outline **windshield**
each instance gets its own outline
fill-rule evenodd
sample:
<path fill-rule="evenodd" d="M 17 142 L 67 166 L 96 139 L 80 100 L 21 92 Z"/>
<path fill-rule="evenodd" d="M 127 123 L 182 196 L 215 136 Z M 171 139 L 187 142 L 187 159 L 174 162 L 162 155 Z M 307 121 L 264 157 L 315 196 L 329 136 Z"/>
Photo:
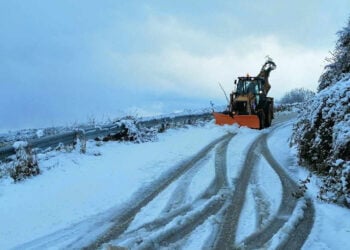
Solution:
<path fill-rule="evenodd" d="M 240 94 L 245 94 L 250 93 L 255 94 L 259 94 L 259 93 L 261 89 L 261 82 L 258 80 L 251 80 L 241 79 L 238 81 L 237 88 L 237 93 Z"/>

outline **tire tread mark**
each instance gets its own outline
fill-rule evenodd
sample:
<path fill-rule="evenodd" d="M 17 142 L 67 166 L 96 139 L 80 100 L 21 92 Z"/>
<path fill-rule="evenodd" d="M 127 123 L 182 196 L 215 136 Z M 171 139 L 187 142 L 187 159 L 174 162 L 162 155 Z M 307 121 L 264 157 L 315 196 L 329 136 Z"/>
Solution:
<path fill-rule="evenodd" d="M 176 242 L 183 239 L 197 227 L 203 223 L 209 216 L 215 214 L 221 209 L 225 202 L 227 193 L 227 189 L 224 189 L 228 186 L 226 171 L 227 168 L 226 163 L 227 148 L 230 141 L 234 136 L 236 134 L 228 134 L 225 140 L 223 141 L 217 146 L 215 156 L 215 175 L 214 182 L 209 185 L 215 187 L 215 192 L 210 194 L 212 196 L 205 198 L 207 202 L 200 210 L 192 212 L 189 214 L 183 216 L 184 222 L 180 226 L 170 227 L 159 233 L 157 235 L 152 241 L 147 241 L 138 246 L 137 249 L 153 249 L 160 245 L 165 246 Z M 196 202 L 203 200 L 202 196 L 200 196 L 191 207 L 192 211 Z M 168 224 L 170 221 L 168 218 L 167 220 Z M 174 219 L 176 215 L 171 218 Z M 210 190 L 214 189 L 209 187 Z M 155 221 L 150 223 L 154 224 Z M 209 191 L 205 191 L 206 194 Z"/>
<path fill-rule="evenodd" d="M 297 189 L 297 185 L 294 180 L 292 180 L 279 163 L 275 159 L 268 148 L 267 141 L 267 135 L 265 134 L 261 139 L 261 152 L 270 165 L 277 174 L 282 184 L 283 191 L 282 192 L 282 200 L 276 216 L 261 230 L 254 233 L 248 237 L 243 241 L 241 245 L 245 249 L 256 249 L 265 245 L 277 232 L 288 220 L 296 206 L 297 200 L 292 196 L 292 192 Z M 306 239 L 302 239 L 302 237 L 298 233 L 299 237 L 298 245 L 303 244 Z M 314 206 L 307 206 L 312 209 Z M 306 227 L 311 227 L 308 223 Z M 310 211 L 312 215 L 315 212 Z M 313 221 L 311 225 L 312 228 Z"/>
<path fill-rule="evenodd" d="M 306 200 L 306 208 L 304 208 L 304 212 L 303 219 L 299 220 L 297 224 L 294 229 L 290 232 L 289 237 L 276 248 L 276 249 L 281 250 L 287 249 L 285 250 L 301 249 L 308 237 L 311 232 L 314 223 L 315 209 L 311 199 L 309 198 L 305 198 Z"/>
<path fill-rule="evenodd" d="M 247 155 L 244 162 L 243 167 L 240 173 L 232 196 L 227 199 L 227 205 L 224 214 L 223 221 L 220 227 L 215 240 L 213 247 L 213 249 L 219 250 L 234 249 L 234 246 L 238 224 L 241 212 L 243 208 L 244 203 L 247 189 L 252 171 L 255 162 L 257 157 L 255 150 L 261 137 L 260 134 L 250 146 L 247 152 Z"/>
<path fill-rule="evenodd" d="M 203 158 L 211 150 L 219 143 L 227 138 L 227 133 L 211 142 L 194 156 L 180 164 L 177 168 L 177 170 L 170 174 L 166 178 L 159 180 L 156 188 L 150 188 L 150 191 L 139 201 L 132 207 L 123 213 L 118 215 L 111 219 L 113 226 L 109 228 L 109 230 L 102 235 L 93 242 L 87 246 L 82 248 L 87 250 L 100 248 L 99 247 L 103 244 L 112 240 L 116 238 L 124 232 L 128 227 L 137 213 L 152 200 L 162 191 L 185 172 L 193 166 L 197 162 Z M 149 184 L 154 186 L 154 183 Z M 70 247 L 75 247 L 73 246 L 67 246 Z"/>

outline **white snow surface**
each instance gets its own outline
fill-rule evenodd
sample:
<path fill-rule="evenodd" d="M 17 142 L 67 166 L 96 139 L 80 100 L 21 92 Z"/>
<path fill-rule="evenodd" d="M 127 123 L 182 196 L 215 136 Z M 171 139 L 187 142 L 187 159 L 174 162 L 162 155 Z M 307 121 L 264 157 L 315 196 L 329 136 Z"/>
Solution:
<path fill-rule="evenodd" d="M 66 228 L 90 218 L 103 214 L 107 211 L 129 206 L 145 187 L 178 164 L 200 151 L 204 146 L 228 132 L 237 133 L 229 145 L 227 158 L 229 185 L 234 185 L 235 178 L 243 166 L 244 156 L 253 140 L 263 132 L 234 126 L 216 126 L 212 122 L 202 126 L 171 129 L 159 135 L 157 141 L 138 144 L 130 143 L 107 142 L 99 146 L 93 141 L 87 142 L 87 154 L 81 154 L 77 149 L 70 152 L 62 152 L 54 151 L 38 155 L 39 165 L 42 171 L 41 175 L 16 184 L 9 178 L 0 180 L 0 249 L 18 248 L 24 244 Z M 350 249 L 349 237 L 350 233 L 350 210 L 331 204 L 326 204 L 316 199 L 319 181 L 314 175 L 308 187 L 308 194 L 315 204 L 316 214 L 314 227 L 303 249 Z M 209 166 L 214 156 L 212 152 L 201 167 L 195 168 L 178 179 L 139 212 L 127 231 L 131 231 L 139 226 L 152 220 L 162 214 L 169 201 L 169 197 L 184 183 L 189 183 L 185 202 L 191 202 L 206 188 L 213 178 L 213 170 Z M 281 195 L 281 184 L 277 176 L 269 167 L 265 159 L 259 159 L 255 172 L 256 182 L 252 181 L 248 190 L 245 215 L 241 217 L 238 237 L 239 241 L 252 232 L 251 226 L 256 227 L 256 217 L 251 215 L 257 213 L 252 195 L 257 189 L 267 197 L 269 209 L 273 212 L 279 208 Z M 290 148 L 288 143 L 292 130 L 292 122 L 277 129 L 269 137 L 268 144 L 273 154 L 290 175 L 297 181 L 306 177 L 309 172 L 296 164 L 295 150 Z M 214 216 L 210 216 L 203 224 L 198 226 L 184 242 L 183 249 L 198 249 L 204 247 L 217 222 Z M 302 218 L 302 212 L 297 210 L 286 226 L 291 228 L 296 220 Z M 52 249 L 64 248 L 64 239 L 56 245 L 51 245 Z M 185 218 L 177 218 L 167 227 L 174 227 Z M 282 237 L 280 232 L 273 240 L 273 246 L 277 237 Z M 201 208 L 203 204 L 198 206 L 198 212 Z M 151 237 L 157 237 L 157 232 Z"/>
<path fill-rule="evenodd" d="M 316 213 L 313 228 L 309 236 L 302 249 L 350 249 L 350 243 L 348 239 L 350 235 L 350 210 L 346 208 L 333 204 L 328 204 L 317 199 L 318 190 L 321 184 L 321 180 L 317 176 L 313 175 L 309 184 L 307 185 L 308 189 L 307 194 L 313 201 Z M 305 180 L 309 173 L 307 169 L 297 165 L 296 148 L 289 148 L 289 142 L 292 132 L 292 124 L 291 123 L 275 131 L 269 138 L 268 145 L 273 155 L 279 162 L 296 181 L 301 180 Z M 298 218 L 291 218 L 287 224 L 291 224 Z M 296 212 L 295 216 L 302 217 L 302 212 L 294 211 Z M 303 202 L 300 202 L 297 207 L 303 206 Z M 277 237 L 282 237 L 280 233 Z"/>
<path fill-rule="evenodd" d="M 0 227 L 0 249 L 7 249 L 67 227 L 94 215 L 119 206 L 128 202 L 133 195 L 144 186 L 180 162 L 198 152 L 206 145 L 218 137 L 226 133 L 226 128 L 218 127 L 211 123 L 203 127 L 195 127 L 169 130 L 165 133 L 159 135 L 157 141 L 142 144 L 109 142 L 97 147 L 95 142 L 91 141 L 87 142 L 87 155 L 80 154 L 78 150 L 70 153 L 52 152 L 38 156 L 42 174 L 34 178 L 15 184 L 9 179 L 0 179 L 0 222 L 7 227 Z"/>
<path fill-rule="evenodd" d="M 17 150 L 17 149 L 22 148 L 27 146 L 29 144 L 25 141 L 17 141 L 15 142 L 14 142 L 12 146 L 13 146 L 13 148 Z"/>

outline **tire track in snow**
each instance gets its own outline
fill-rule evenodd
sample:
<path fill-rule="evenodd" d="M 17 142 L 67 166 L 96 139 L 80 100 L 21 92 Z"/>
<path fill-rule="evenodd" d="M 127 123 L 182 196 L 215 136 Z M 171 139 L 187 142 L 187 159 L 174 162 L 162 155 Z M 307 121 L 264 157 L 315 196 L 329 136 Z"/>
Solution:
<path fill-rule="evenodd" d="M 195 211 L 184 219 L 185 222 L 179 227 L 175 227 L 173 231 L 171 229 L 164 233 L 160 239 L 159 245 L 166 246 L 170 243 L 175 242 L 184 238 L 198 226 L 202 224 L 209 216 L 217 213 L 223 206 L 228 195 L 227 162 L 227 150 L 230 140 L 235 136 L 231 134 L 221 143 L 217 146 L 215 154 L 215 178 L 212 183 L 204 193 L 204 194 L 201 198 L 207 197 L 208 201 L 199 211 Z M 207 196 L 211 196 L 209 200 Z"/>
<path fill-rule="evenodd" d="M 294 224 L 294 229 L 289 232 L 289 237 L 288 237 L 279 245 L 277 249 L 286 249 L 290 250 L 297 249 L 301 249 L 308 237 L 311 232 L 313 224 L 314 224 L 315 210 L 314 206 L 311 199 L 307 198 L 306 197 L 305 202 L 306 207 L 304 209 L 302 217 L 297 222 L 295 226 Z"/>
<path fill-rule="evenodd" d="M 261 229 L 267 222 L 270 217 L 271 213 L 271 204 L 267 198 L 267 196 L 264 191 L 260 188 L 260 183 L 259 185 L 257 177 L 256 168 L 252 176 L 250 184 L 252 189 L 252 191 L 254 198 L 256 211 L 257 225 L 257 229 Z"/>
<path fill-rule="evenodd" d="M 204 193 L 191 204 L 191 206 L 183 210 L 181 214 L 174 214 L 165 219 L 157 220 L 147 224 L 133 231 L 133 235 L 127 234 L 123 236 L 128 237 L 134 237 L 142 228 L 149 232 L 143 232 L 146 236 L 145 240 L 139 238 L 134 241 L 128 242 L 128 247 L 140 249 L 154 249 L 160 246 L 167 246 L 172 243 L 185 239 L 195 228 L 203 223 L 209 216 L 218 212 L 224 204 L 228 193 L 227 188 L 228 184 L 226 170 L 226 153 L 229 142 L 235 134 L 228 134 L 225 140 L 218 145 L 215 152 L 215 175 L 214 179 Z M 165 229 L 159 231 L 154 233 L 155 229 L 161 227 L 165 227 Z M 167 224 L 171 222 L 173 224 L 167 226 Z M 146 230 L 151 228 L 152 231 Z"/>
<path fill-rule="evenodd" d="M 180 177 L 179 181 L 177 182 L 177 186 L 171 195 L 166 206 L 163 210 L 164 213 L 168 213 L 184 206 L 184 204 L 188 203 L 187 199 L 189 195 L 189 188 L 191 183 L 193 179 L 200 169 L 209 159 L 209 152 L 202 160 L 198 161 L 194 167 L 187 171 L 184 175 Z"/>
<path fill-rule="evenodd" d="M 257 158 L 255 150 L 261 137 L 261 134 L 250 146 L 241 171 L 237 180 L 232 196 L 227 199 L 222 223 L 219 229 L 214 243 L 212 248 L 217 250 L 228 249 L 233 249 L 235 241 L 238 224 L 241 212 L 243 208 L 246 193 L 252 171 Z"/>
<path fill-rule="evenodd" d="M 176 182 L 177 186 L 170 196 L 171 197 L 163 210 L 160 215 L 158 215 L 156 219 L 138 226 L 134 229 L 128 230 L 118 238 L 136 238 L 136 235 L 141 231 L 146 231 L 148 232 L 155 231 L 160 228 L 165 226 L 173 220 L 174 218 L 185 215 L 187 213 L 193 208 L 193 203 L 198 202 L 198 198 L 192 202 L 186 201 L 188 194 L 189 190 L 188 190 L 192 180 L 195 176 L 200 170 L 205 163 L 206 165 L 210 158 L 209 155 L 210 151 L 208 154 L 199 161 L 197 162 L 195 166 L 182 175 L 177 183 Z M 140 239 L 136 240 L 140 242 Z"/>
<path fill-rule="evenodd" d="M 277 174 L 282 184 L 282 198 L 280 206 L 277 213 L 271 221 L 261 230 L 254 233 L 243 241 L 243 243 L 239 245 L 245 249 L 256 249 L 266 245 L 270 240 L 283 226 L 291 216 L 297 204 L 297 199 L 292 196 L 292 192 L 298 189 L 296 182 L 289 177 L 289 176 L 275 159 L 268 148 L 267 141 L 267 134 L 265 134 L 259 139 L 260 149 L 262 154 L 269 164 Z M 307 206 L 306 217 L 299 230 L 300 232 L 290 236 L 294 240 L 287 240 L 290 245 L 297 247 L 296 250 L 302 246 L 311 230 L 313 224 L 314 212 L 313 204 Z"/>
<path fill-rule="evenodd" d="M 226 134 L 215 140 L 209 144 L 198 153 L 186 161 L 179 165 L 169 173 L 169 171 L 145 188 L 146 192 L 143 192 L 143 197 L 136 199 L 134 205 L 127 210 L 113 218 L 109 219 L 113 224 L 113 226 L 109 228 L 107 232 L 106 231 L 101 234 L 99 238 L 87 246 L 82 249 L 97 249 L 105 243 L 117 238 L 120 235 L 126 230 L 138 212 L 152 200 L 162 191 L 174 181 L 191 168 L 199 161 L 204 157 L 219 143 L 230 137 L 234 136 L 231 134 Z M 77 244 L 74 244 L 67 247 L 73 247 Z"/>
<path fill-rule="evenodd" d="M 268 134 L 264 133 L 257 138 L 250 146 L 242 170 L 236 183 L 235 189 L 232 196 L 229 196 L 223 218 L 223 222 L 220 226 L 214 243 L 212 249 L 234 249 L 238 248 L 249 249 L 258 249 L 262 247 L 266 247 L 271 239 L 283 226 L 291 216 L 297 204 L 297 200 L 292 196 L 292 192 L 297 189 L 297 184 L 288 176 L 280 165 L 274 158 L 268 148 L 266 139 Z M 276 215 L 262 228 L 246 238 L 237 246 L 236 239 L 237 228 L 246 197 L 247 190 L 254 166 L 257 164 L 259 155 L 263 155 L 269 164 L 277 174 L 282 184 L 282 200 L 280 206 Z M 299 229 L 294 231 L 281 242 L 281 249 L 289 244 L 298 248 L 302 246 L 311 230 L 313 224 L 314 210 L 313 205 L 309 204 L 306 208 L 305 215 L 305 220 L 299 222 Z M 262 209 L 265 205 L 263 201 L 258 201 L 261 203 L 256 206 L 263 206 L 257 209 Z M 280 121 L 275 129 L 287 123 Z M 261 195 L 257 193 L 259 199 Z M 266 216 L 264 215 L 262 219 Z"/>
<path fill-rule="evenodd" d="M 201 197 L 197 198 L 192 202 L 185 202 L 186 198 L 188 195 L 188 190 L 192 180 L 195 176 L 201 169 L 203 165 L 208 163 L 207 162 L 212 158 L 208 156 L 210 152 L 201 159 L 201 160 L 196 163 L 197 164 L 185 173 L 185 174 L 181 176 L 179 181 L 177 182 L 177 186 L 174 191 L 173 191 L 167 204 L 160 215 L 158 215 L 156 219 L 138 226 L 134 229 L 126 231 L 121 237 L 126 238 L 134 237 L 138 231 L 144 230 L 149 231 L 154 231 L 159 228 L 163 227 L 171 221 L 178 216 L 182 216 L 191 210 L 194 202 L 195 204 Z M 203 192 L 207 194 L 207 191 Z"/>
<path fill-rule="evenodd" d="M 255 249 L 264 246 L 273 236 L 281 228 L 291 215 L 296 205 L 296 199 L 292 196 L 292 192 L 297 189 L 296 183 L 288 176 L 284 172 L 282 168 L 272 156 L 270 152 L 267 148 L 266 135 L 264 135 L 257 141 L 261 145 L 260 149 L 262 154 L 265 158 L 269 164 L 274 170 L 277 174 L 282 184 L 282 198 L 281 203 L 276 216 L 261 230 L 254 233 L 243 241 L 241 245 L 246 249 Z"/>
<path fill-rule="evenodd" d="M 131 198 L 128 202 L 121 207 L 111 209 L 103 213 L 91 217 L 85 220 L 68 227 L 38 238 L 29 242 L 19 245 L 14 249 L 43 249 L 52 248 L 52 246 L 59 246 L 60 249 L 98 249 L 104 243 L 116 238 L 124 232 L 128 227 L 137 213 L 161 192 L 193 166 L 204 157 L 219 143 L 225 140 L 228 135 L 226 134 L 214 140 L 193 156 L 171 168 L 155 180 L 143 187 L 135 194 Z M 189 210 L 190 206 L 178 209 L 173 211 L 174 217 L 178 214 L 184 213 Z"/>

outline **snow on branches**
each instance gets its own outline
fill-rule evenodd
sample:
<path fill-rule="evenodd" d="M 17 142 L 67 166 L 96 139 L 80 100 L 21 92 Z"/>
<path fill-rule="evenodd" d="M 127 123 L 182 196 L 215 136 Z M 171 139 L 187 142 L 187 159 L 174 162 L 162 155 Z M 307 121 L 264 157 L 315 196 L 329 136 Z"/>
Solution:
<path fill-rule="evenodd" d="M 20 181 L 28 177 L 37 175 L 41 172 L 40 171 L 36 157 L 33 153 L 30 147 L 27 146 L 27 142 L 22 141 L 18 141 L 13 144 L 14 149 L 15 147 L 16 153 L 16 157 L 12 164 L 13 165 L 10 171 L 10 175 L 12 179 L 16 182 Z"/>
<path fill-rule="evenodd" d="M 300 114 L 297 122 L 294 127 L 293 141 L 298 145 L 298 154 L 300 161 L 310 167 L 311 170 L 325 176 L 325 186 L 321 189 L 320 198 L 333 201 L 346 201 L 350 204 L 350 176 L 349 172 L 350 158 L 350 80 L 336 82 L 338 83 L 321 91 L 308 103 Z"/>
<path fill-rule="evenodd" d="M 347 26 L 345 27 L 337 33 L 339 38 L 336 44 L 334 52 L 331 53 L 331 57 L 326 59 L 329 63 L 325 68 L 324 72 L 320 77 L 319 81 L 318 92 L 334 84 L 340 80 L 350 79 L 350 18 L 349 18 Z"/>
<path fill-rule="evenodd" d="M 348 26 L 338 33 L 339 37 L 336 48 L 330 63 L 325 67 L 325 71 L 321 76 L 319 82 L 318 92 L 305 106 L 300 114 L 297 122 L 294 126 L 293 140 L 297 145 L 300 162 L 319 174 L 324 176 L 324 184 L 321 188 L 319 195 L 320 199 L 333 202 L 344 203 L 350 206 L 350 18 Z"/>

